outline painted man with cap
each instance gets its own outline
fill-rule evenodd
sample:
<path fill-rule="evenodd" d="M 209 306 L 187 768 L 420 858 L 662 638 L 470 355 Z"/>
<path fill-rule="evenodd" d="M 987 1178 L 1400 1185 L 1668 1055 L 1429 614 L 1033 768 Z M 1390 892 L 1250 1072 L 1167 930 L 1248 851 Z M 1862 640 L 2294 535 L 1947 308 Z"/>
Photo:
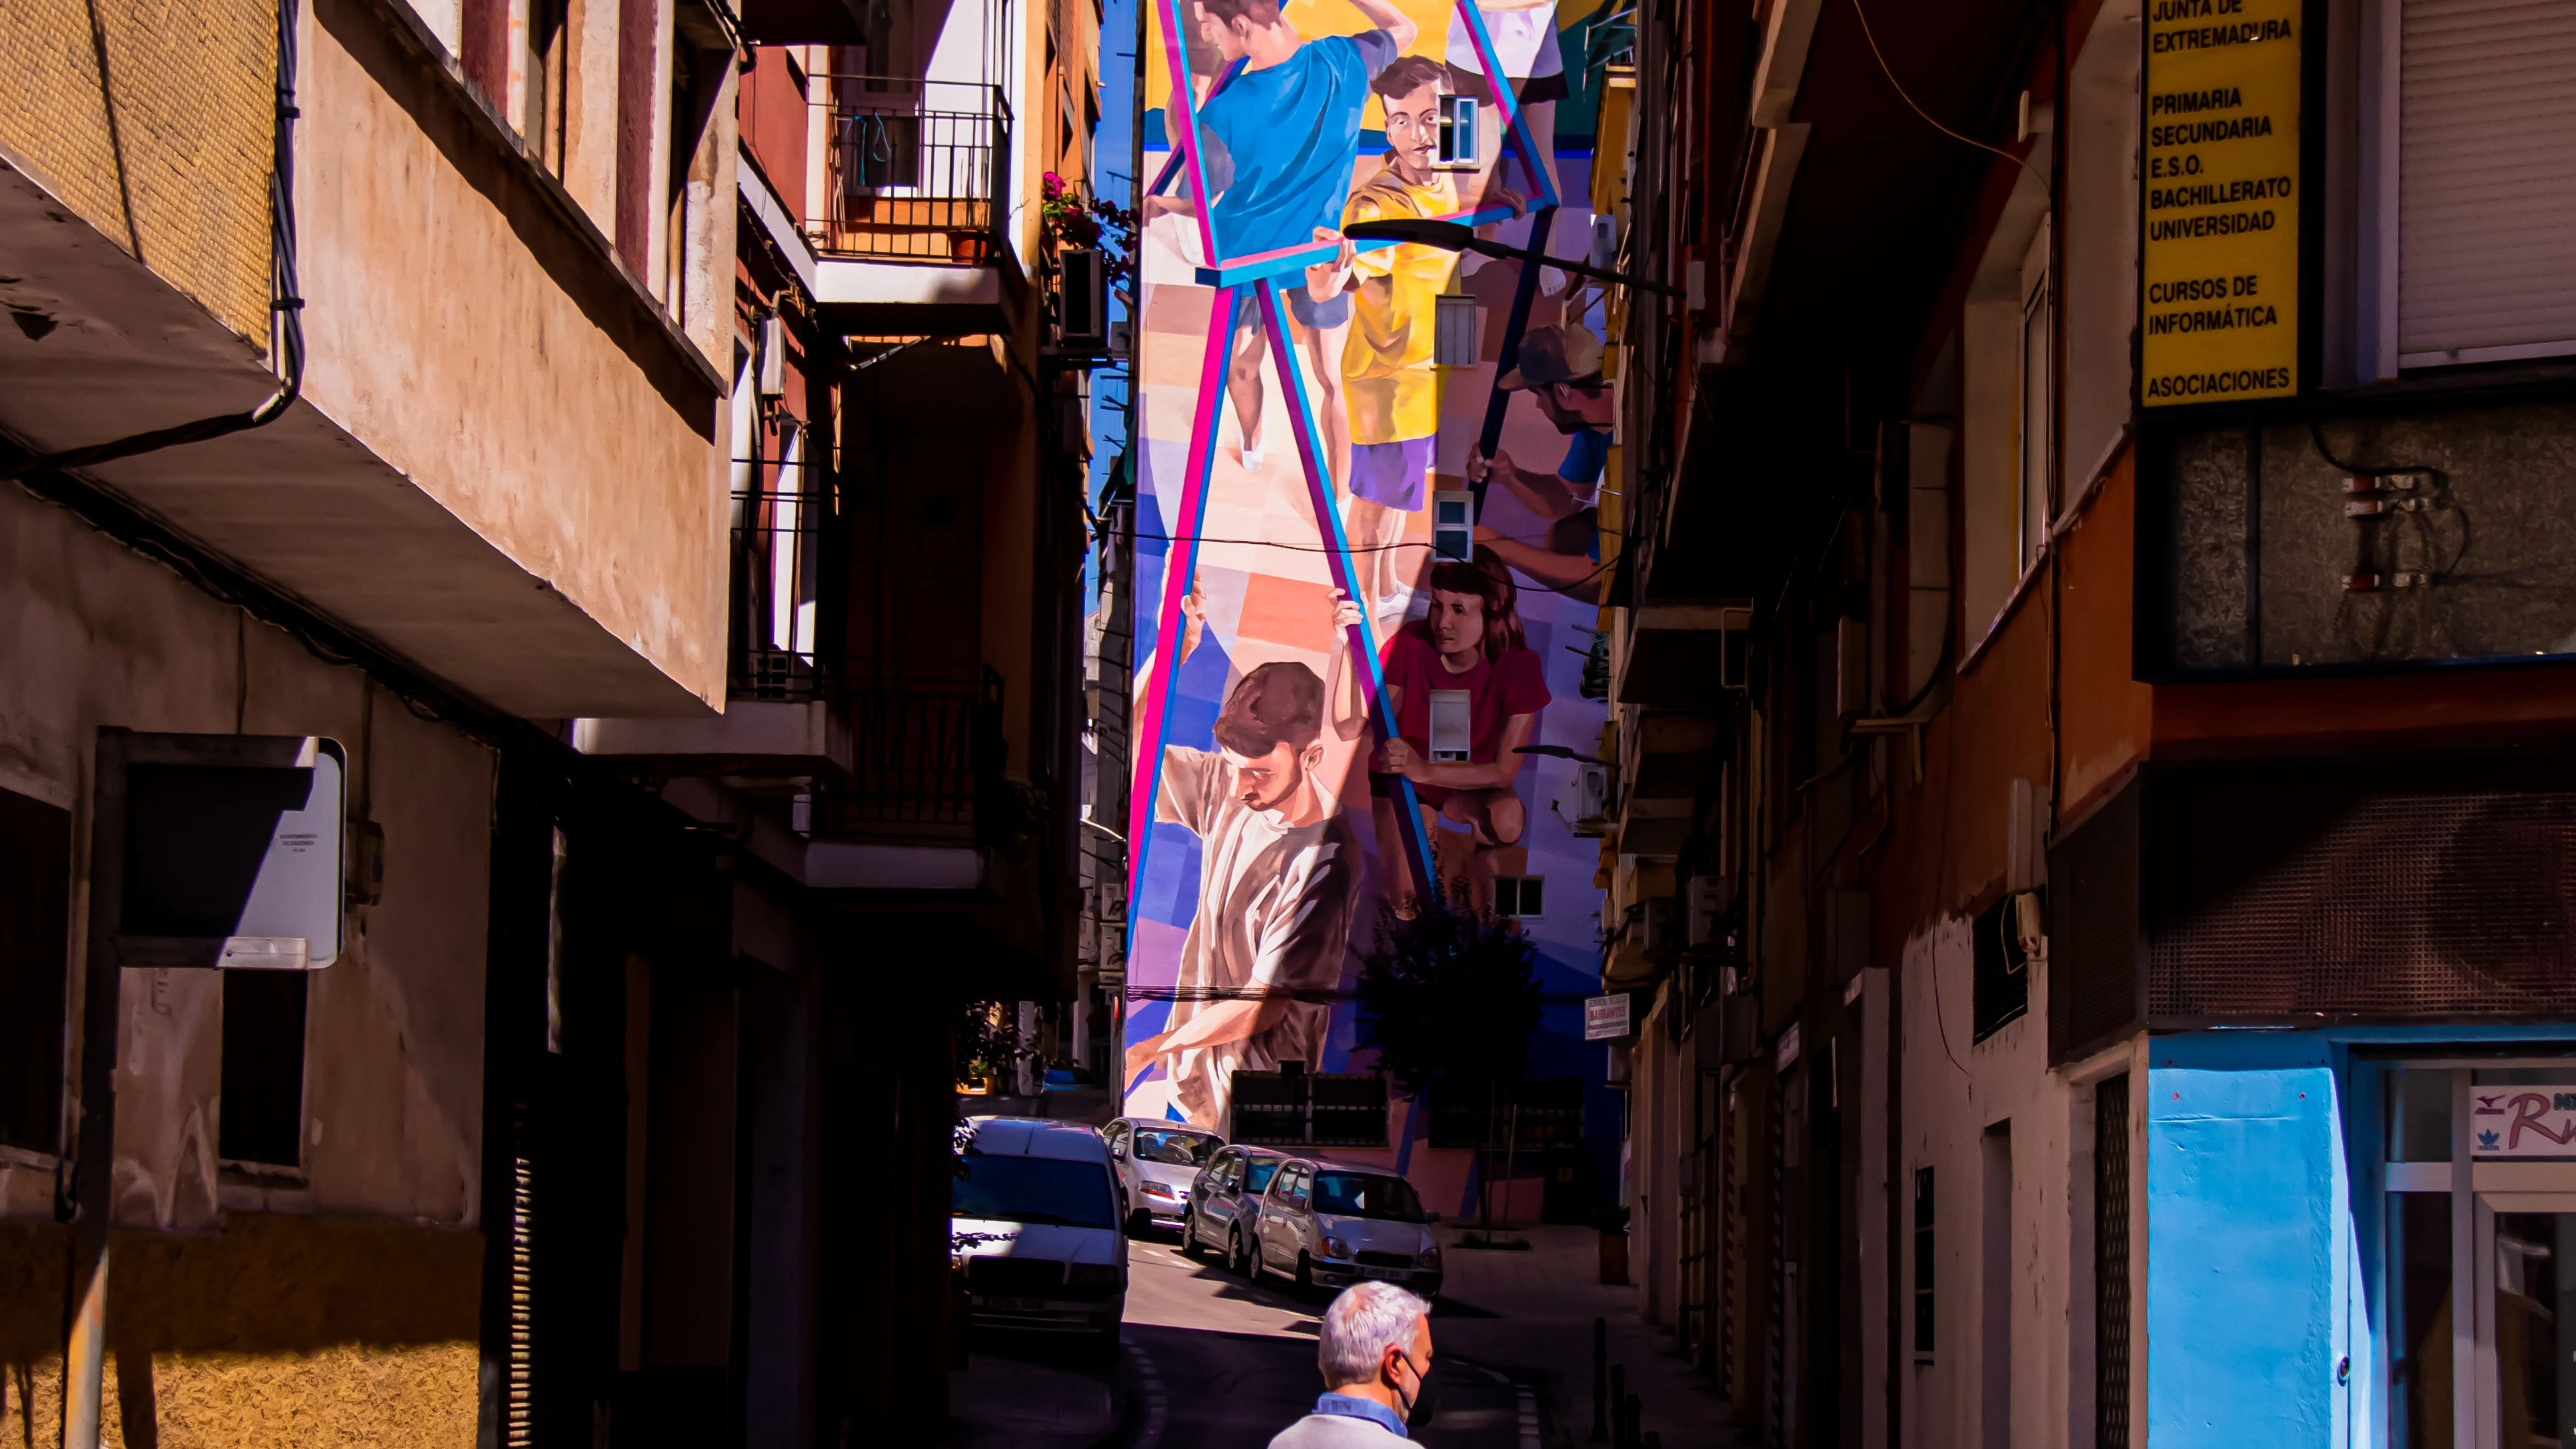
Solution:
<path fill-rule="evenodd" d="M 1199 898 L 1182 949 L 1168 1031 L 1131 1044 L 1125 1063 L 1130 1084 L 1156 1063 L 1169 1069 L 1174 1103 L 1193 1125 L 1223 1131 L 1235 1070 L 1274 1070 L 1289 1059 L 1319 1069 L 1332 1007 L 1324 996 L 1338 987 L 1360 886 L 1362 859 L 1357 831 L 1321 774 L 1326 685 L 1304 662 L 1276 659 L 1253 668 L 1231 687 L 1213 727 L 1213 751 L 1168 744 L 1162 753 L 1155 819 L 1189 828 L 1201 841 Z M 1183 601 L 1182 660 L 1194 652 L 1205 632 L 1205 607 L 1194 587 Z"/>
<path fill-rule="evenodd" d="M 1581 598 L 1598 598 L 1597 523 L 1598 494 L 1609 451 L 1616 400 L 1602 372 L 1602 343 L 1580 324 L 1532 328 L 1524 335 L 1515 368 L 1498 381 L 1502 389 L 1527 392 L 1542 414 L 1571 440 L 1566 455 L 1553 474 L 1531 473 L 1501 449 L 1489 461 L 1479 452 L 1470 453 L 1464 473 L 1471 483 L 1498 481 L 1548 528 L 1543 539 L 1513 538 L 1481 525 L 1475 536 L 1507 564 L 1543 585 Z"/>

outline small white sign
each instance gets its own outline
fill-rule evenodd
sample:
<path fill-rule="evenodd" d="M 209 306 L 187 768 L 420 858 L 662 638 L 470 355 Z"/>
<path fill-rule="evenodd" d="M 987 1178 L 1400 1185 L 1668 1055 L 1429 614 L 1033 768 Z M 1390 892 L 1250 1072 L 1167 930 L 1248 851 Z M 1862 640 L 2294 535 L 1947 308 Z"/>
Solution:
<path fill-rule="evenodd" d="M 1615 993 L 1585 1000 L 1585 1041 L 1616 1040 L 1631 1036 L 1631 997 L 1625 993 Z"/>
<path fill-rule="evenodd" d="M 2473 1158 L 2576 1158 L 2576 1083 L 2481 1086 L 2472 1088 L 2471 1148 Z"/>
<path fill-rule="evenodd" d="M 1775 1072 L 1785 1072 L 1799 1060 L 1801 1052 L 1800 1023 L 1792 1021 L 1782 1032 L 1777 1041 L 1775 1053 Z"/>

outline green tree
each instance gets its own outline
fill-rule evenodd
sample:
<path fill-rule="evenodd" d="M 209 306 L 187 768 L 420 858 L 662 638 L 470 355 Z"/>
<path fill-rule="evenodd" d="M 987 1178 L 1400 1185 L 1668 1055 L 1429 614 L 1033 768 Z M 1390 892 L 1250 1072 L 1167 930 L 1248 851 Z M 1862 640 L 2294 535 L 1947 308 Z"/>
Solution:
<path fill-rule="evenodd" d="M 1492 1140 L 1494 1107 L 1528 1068 L 1530 1042 L 1543 1010 L 1533 946 L 1514 923 L 1454 906 L 1422 912 L 1409 921 L 1382 907 L 1372 945 L 1364 954 L 1356 991 L 1360 1044 L 1378 1051 L 1378 1067 L 1419 1103 L 1437 1097 L 1458 1105 L 1484 1104 L 1489 1116 L 1485 1138 Z"/>

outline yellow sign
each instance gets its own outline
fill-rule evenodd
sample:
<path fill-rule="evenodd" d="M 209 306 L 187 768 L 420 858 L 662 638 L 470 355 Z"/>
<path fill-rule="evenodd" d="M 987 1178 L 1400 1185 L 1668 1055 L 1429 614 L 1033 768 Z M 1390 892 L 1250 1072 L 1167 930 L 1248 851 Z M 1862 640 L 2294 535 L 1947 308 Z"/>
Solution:
<path fill-rule="evenodd" d="M 2142 221 L 2141 401 L 2149 407 L 2293 395 L 2298 389 L 2302 0 L 2147 0 Z"/>

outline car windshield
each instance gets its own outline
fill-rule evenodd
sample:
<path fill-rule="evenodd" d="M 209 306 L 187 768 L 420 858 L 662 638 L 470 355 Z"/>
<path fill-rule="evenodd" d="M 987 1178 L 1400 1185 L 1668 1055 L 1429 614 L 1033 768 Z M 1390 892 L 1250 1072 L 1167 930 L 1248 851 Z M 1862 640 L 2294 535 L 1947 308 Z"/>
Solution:
<path fill-rule="evenodd" d="M 1139 1160 L 1181 1166 L 1203 1166 L 1219 1144 L 1218 1139 L 1193 1133 L 1165 1129 L 1139 1128 L 1134 1135 L 1134 1153 Z"/>
<path fill-rule="evenodd" d="M 1244 1187 L 1247 1192 L 1258 1194 L 1264 1192 L 1282 1164 L 1283 1159 L 1261 1159 L 1248 1164 Z"/>
<path fill-rule="evenodd" d="M 958 1175 L 952 1187 L 952 1213 L 958 1217 L 1114 1230 L 1117 1222 L 1106 1172 L 1100 1164 L 1073 1159 L 967 1154 L 959 1158 Z"/>
<path fill-rule="evenodd" d="M 1410 1184 L 1399 1177 L 1328 1171 L 1317 1176 L 1313 1196 L 1313 1209 L 1318 1213 L 1414 1223 L 1426 1221 L 1421 1202 Z"/>

